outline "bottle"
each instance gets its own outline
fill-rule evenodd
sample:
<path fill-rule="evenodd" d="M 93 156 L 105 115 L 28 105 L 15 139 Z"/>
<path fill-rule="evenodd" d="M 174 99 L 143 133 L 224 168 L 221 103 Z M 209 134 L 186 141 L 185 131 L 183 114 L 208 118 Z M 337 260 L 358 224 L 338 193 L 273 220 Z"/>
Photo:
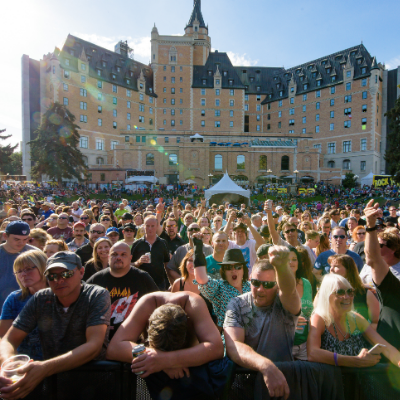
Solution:
<path fill-rule="evenodd" d="M 143 344 L 135 346 L 132 350 L 132 354 L 133 358 L 136 358 L 145 353 L 146 349 L 146 348 Z M 138 375 L 142 375 L 144 372 L 145 371 L 141 371 L 137 373 L 134 374 Z"/>

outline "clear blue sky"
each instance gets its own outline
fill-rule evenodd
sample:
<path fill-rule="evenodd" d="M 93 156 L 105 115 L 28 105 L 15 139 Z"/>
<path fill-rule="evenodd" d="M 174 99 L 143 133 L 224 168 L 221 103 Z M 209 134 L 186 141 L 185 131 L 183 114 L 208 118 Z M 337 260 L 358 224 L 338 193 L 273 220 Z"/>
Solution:
<path fill-rule="evenodd" d="M 345 49 L 363 42 L 369 52 L 392 69 L 400 65 L 400 0 L 369 1 L 338 0 L 334 2 L 311 1 L 231 0 L 202 0 L 203 19 L 208 23 L 213 49 L 228 52 L 234 65 L 283 66 L 287 68 Z M 62 45 L 66 37 L 70 33 L 111 49 L 121 39 L 127 39 L 134 51 L 137 60 L 147 63 L 150 57 L 150 32 L 155 22 L 160 34 L 182 34 L 193 7 L 193 0 L 111 1 L 99 0 L 95 2 L 84 0 L 69 0 L 65 2 L 45 0 L 22 0 L 18 1 L 4 1 L 2 5 L 0 77 L 0 129 L 6 128 L 8 134 L 12 134 L 11 143 L 20 143 L 21 136 L 21 55 L 26 54 L 35 59 L 40 59 L 45 54 Z"/>

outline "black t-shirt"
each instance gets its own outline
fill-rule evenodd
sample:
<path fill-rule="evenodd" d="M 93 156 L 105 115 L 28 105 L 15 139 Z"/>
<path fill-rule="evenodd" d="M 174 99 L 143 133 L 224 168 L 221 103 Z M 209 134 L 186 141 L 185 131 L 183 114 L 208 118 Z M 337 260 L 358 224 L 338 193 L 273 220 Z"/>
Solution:
<path fill-rule="evenodd" d="M 96 273 L 104 269 L 101 263 L 98 263 L 96 266 L 94 260 L 90 261 L 89 261 L 84 265 L 85 271 L 82 280 L 86 281 L 85 282 L 92 276 Z"/>
<path fill-rule="evenodd" d="M 132 266 L 128 273 L 122 277 L 115 277 L 111 275 L 109 267 L 96 273 L 88 279 L 87 283 L 94 284 L 107 289 L 110 295 L 111 301 L 110 336 L 110 341 L 113 336 L 122 322 L 127 318 L 138 300 L 143 296 L 152 292 L 158 291 L 158 287 L 148 273 L 140 270 Z"/>
<path fill-rule="evenodd" d="M 168 281 L 163 263 L 168 263 L 170 259 L 168 247 L 166 241 L 158 237 L 151 247 L 144 237 L 133 243 L 131 251 L 132 257 L 132 263 L 137 261 L 142 256 L 149 252 L 151 253 L 151 263 L 144 263 L 139 268 L 149 273 L 161 291 L 168 289 Z"/>
<path fill-rule="evenodd" d="M 377 331 L 383 338 L 400 351 L 400 282 L 393 274 L 390 269 L 385 278 L 377 288 L 378 297 L 381 308 Z"/>
<path fill-rule="evenodd" d="M 394 223 L 395 226 L 397 226 L 398 217 L 397 217 L 388 216 L 384 218 L 385 223 L 386 222 L 390 222 Z"/>
<path fill-rule="evenodd" d="M 365 264 L 365 251 L 364 253 L 365 242 L 363 241 L 356 244 L 353 249 L 353 252 L 357 253 L 362 259 Z"/>
<path fill-rule="evenodd" d="M 90 243 L 90 242 L 85 245 L 81 246 L 78 250 L 77 248 L 75 255 L 76 253 L 81 259 L 82 265 L 85 265 L 93 256 L 93 248 Z"/>
<path fill-rule="evenodd" d="M 160 236 L 160 238 L 164 239 L 167 243 L 168 249 L 170 254 L 173 255 L 177 249 L 179 247 L 185 244 L 185 241 L 178 235 L 173 239 L 171 240 L 168 234 L 164 231 L 163 231 Z"/>

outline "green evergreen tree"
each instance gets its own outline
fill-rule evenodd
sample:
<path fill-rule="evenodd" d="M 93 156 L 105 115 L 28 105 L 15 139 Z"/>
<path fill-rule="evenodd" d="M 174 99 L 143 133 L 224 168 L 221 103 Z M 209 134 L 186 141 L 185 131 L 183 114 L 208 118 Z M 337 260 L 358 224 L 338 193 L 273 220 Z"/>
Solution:
<path fill-rule="evenodd" d="M 5 146 L 0 145 L 0 174 L 4 174 L 8 173 L 7 168 L 10 165 L 11 161 L 11 157 L 14 151 L 18 146 L 18 144 L 14 146 L 9 145 Z M 0 131 L 0 138 L 1 140 L 5 140 L 11 137 L 13 135 L 1 135 L 7 130 L 5 129 L 1 130 Z"/>
<path fill-rule="evenodd" d="M 20 152 L 13 152 L 10 157 L 9 160 L 9 164 L 4 167 L 4 173 L 7 173 L 11 175 L 22 175 L 22 152 L 18 151 Z"/>
<path fill-rule="evenodd" d="M 387 149 L 385 155 L 385 159 L 387 162 L 387 172 L 393 176 L 394 180 L 398 183 L 400 183 L 400 96 L 396 102 L 394 107 L 392 109 L 385 113 L 385 115 L 389 120 L 389 132 L 387 136 Z"/>
<path fill-rule="evenodd" d="M 345 188 L 354 188 L 356 184 L 355 174 L 349 172 L 345 174 L 345 178 L 342 181 L 342 186 Z"/>
<path fill-rule="evenodd" d="M 52 180 L 54 180 L 61 184 L 63 179 L 67 180 L 75 178 L 82 182 L 86 173 L 86 168 L 81 151 L 77 147 L 79 142 L 80 136 L 77 129 L 80 128 L 74 122 L 76 117 L 63 105 L 57 102 L 49 108 L 43 116 L 41 124 L 35 132 L 37 138 L 29 142 L 31 149 L 31 158 L 34 164 L 32 168 L 32 175 L 35 179 L 40 180 L 42 175 L 47 175 Z"/>

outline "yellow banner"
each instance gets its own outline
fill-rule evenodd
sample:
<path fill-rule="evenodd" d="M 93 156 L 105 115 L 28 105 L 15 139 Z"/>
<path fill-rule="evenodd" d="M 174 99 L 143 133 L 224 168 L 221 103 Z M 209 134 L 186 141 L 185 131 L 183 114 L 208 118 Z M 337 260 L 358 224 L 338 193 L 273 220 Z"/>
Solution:
<path fill-rule="evenodd" d="M 278 193 L 287 193 L 287 188 L 277 188 Z"/>
<path fill-rule="evenodd" d="M 303 194 L 307 193 L 307 189 L 303 188 L 299 188 L 298 191 L 299 194 Z"/>
<path fill-rule="evenodd" d="M 309 188 L 308 190 L 307 188 L 307 193 L 314 194 L 315 194 L 315 189 Z"/>
<path fill-rule="evenodd" d="M 373 186 L 376 187 L 384 187 L 388 185 L 393 185 L 394 183 L 394 182 L 391 176 L 383 175 L 374 175 L 373 178 Z"/>

